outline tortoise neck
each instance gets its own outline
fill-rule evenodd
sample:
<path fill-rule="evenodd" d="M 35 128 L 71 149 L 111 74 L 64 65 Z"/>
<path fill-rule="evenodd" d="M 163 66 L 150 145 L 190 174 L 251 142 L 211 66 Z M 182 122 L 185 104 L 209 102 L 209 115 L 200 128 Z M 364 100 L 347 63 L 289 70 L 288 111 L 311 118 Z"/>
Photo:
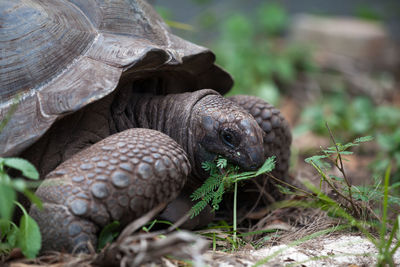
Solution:
<path fill-rule="evenodd" d="M 214 90 L 198 90 L 191 93 L 173 94 L 162 96 L 158 95 L 138 94 L 127 94 L 119 95 L 115 101 L 116 105 L 112 105 L 111 111 L 114 128 L 112 132 L 116 133 L 131 128 L 145 128 L 157 130 L 168 135 L 178 143 L 188 154 L 190 161 L 193 167 L 195 163 L 195 148 L 196 140 L 194 140 L 195 125 L 191 122 L 192 120 L 193 108 L 199 100 L 208 95 L 213 94 L 217 94 Z"/>

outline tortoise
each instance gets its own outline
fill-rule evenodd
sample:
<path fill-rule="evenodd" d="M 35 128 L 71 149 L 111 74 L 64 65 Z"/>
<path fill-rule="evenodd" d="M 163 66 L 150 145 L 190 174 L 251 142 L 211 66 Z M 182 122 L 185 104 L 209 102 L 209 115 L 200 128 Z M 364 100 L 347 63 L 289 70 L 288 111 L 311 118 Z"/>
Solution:
<path fill-rule="evenodd" d="M 15 106 L 15 111 L 0 134 L 0 155 L 5 156 L 20 156 L 29 160 L 37 167 L 44 180 L 36 193 L 44 202 L 44 211 L 32 206 L 30 212 L 40 226 L 43 241 L 42 250 L 88 251 L 88 241 L 95 245 L 98 231 L 112 220 L 118 220 L 125 225 L 162 202 L 170 203 L 161 216 L 174 221 L 191 206 L 188 195 L 207 178 L 207 174 L 201 167 L 201 163 L 221 155 L 244 170 L 255 170 L 271 155 L 277 155 L 276 175 L 284 178 L 287 174 L 291 136 L 288 124 L 277 109 L 260 99 L 252 96 L 222 97 L 233 85 L 232 77 L 215 63 L 215 55 L 208 49 L 176 37 L 151 6 L 142 0 L 15 0 L 0 2 L 0 52 L 0 119 L 4 120 Z M 204 215 L 189 222 L 185 227 L 193 228 L 210 221 L 213 216 Z M 13 106 L 16 98 L 19 105 Z"/>

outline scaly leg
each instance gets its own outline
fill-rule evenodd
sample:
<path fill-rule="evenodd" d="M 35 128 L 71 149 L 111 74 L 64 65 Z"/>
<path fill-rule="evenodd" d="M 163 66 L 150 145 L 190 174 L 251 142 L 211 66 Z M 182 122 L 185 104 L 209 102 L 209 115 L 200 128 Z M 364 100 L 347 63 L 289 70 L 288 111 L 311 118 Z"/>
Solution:
<path fill-rule="evenodd" d="M 157 131 L 146 129 L 131 129 L 111 136 L 78 153 L 47 175 L 46 179 L 38 189 L 36 193 L 44 202 L 44 210 L 40 210 L 34 205 L 29 212 L 41 227 L 43 251 L 51 250 L 88 252 L 88 241 L 96 248 L 98 232 L 107 224 L 116 220 L 125 225 L 142 215 L 160 203 L 170 201 L 176 197 L 183 187 L 190 170 L 190 165 L 185 152 L 177 143 L 167 136 Z"/>

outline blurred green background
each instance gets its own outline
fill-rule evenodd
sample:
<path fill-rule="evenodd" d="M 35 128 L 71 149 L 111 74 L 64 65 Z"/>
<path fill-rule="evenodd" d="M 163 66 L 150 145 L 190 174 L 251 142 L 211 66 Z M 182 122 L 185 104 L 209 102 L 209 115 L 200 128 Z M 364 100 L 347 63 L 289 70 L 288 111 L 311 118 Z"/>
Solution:
<path fill-rule="evenodd" d="M 375 23 L 381 27 L 397 53 L 394 57 L 399 56 L 398 42 L 400 38 L 400 1 L 394 0 L 376 1 L 372 0 L 334 1 L 307 0 L 299 1 L 255 1 L 227 0 L 157 1 L 149 1 L 159 12 L 177 35 L 201 45 L 211 48 L 217 56 L 217 62 L 234 76 L 235 84 L 230 94 L 247 94 L 256 95 L 279 107 L 292 126 L 294 135 L 293 150 L 294 159 L 292 169 L 294 173 L 302 168 L 302 159 L 317 150 L 319 144 L 329 144 L 329 136 L 325 123 L 327 122 L 339 142 L 347 142 L 357 137 L 371 135 L 376 140 L 358 151 L 358 161 L 363 162 L 369 176 L 381 176 L 385 168 L 391 163 L 393 172 L 393 182 L 400 180 L 400 104 L 399 68 L 398 62 L 388 66 L 381 66 L 377 63 L 342 59 L 337 66 L 330 61 L 327 65 L 317 57 L 312 43 L 293 41 L 293 32 L 296 27 L 298 13 L 305 13 L 325 18 L 346 16 L 360 21 Z M 334 33 L 345 40 L 346 34 Z M 358 179 L 366 179 L 363 175 Z M 359 167 L 354 167 L 356 172 Z"/>

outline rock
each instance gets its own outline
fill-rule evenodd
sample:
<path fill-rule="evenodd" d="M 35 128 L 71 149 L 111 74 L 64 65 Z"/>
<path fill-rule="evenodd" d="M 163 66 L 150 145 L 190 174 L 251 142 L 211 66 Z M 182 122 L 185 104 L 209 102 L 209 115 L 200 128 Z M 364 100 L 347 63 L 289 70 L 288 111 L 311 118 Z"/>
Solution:
<path fill-rule="evenodd" d="M 348 17 L 326 17 L 311 15 L 303 15 L 295 17 L 290 28 L 289 39 L 294 42 L 309 45 L 315 50 L 318 59 L 329 65 L 332 60 L 334 65 L 337 65 L 338 59 L 343 59 L 359 61 L 374 68 L 388 68 L 393 69 L 399 62 L 399 51 L 391 40 L 389 35 L 385 28 L 381 23 L 356 19 Z"/>
<path fill-rule="evenodd" d="M 307 266 L 305 267 L 320 266 L 332 267 L 341 266 L 374 266 L 376 263 L 377 251 L 373 244 L 365 237 L 343 233 L 341 234 L 333 234 L 326 236 L 322 236 L 306 241 L 296 245 L 285 244 L 272 246 L 266 246 L 257 250 L 244 250 L 233 253 L 215 252 L 209 251 L 205 254 L 213 260 L 205 260 L 212 266 L 253 266 L 258 263 L 261 266 L 281 267 L 286 266 Z M 396 265 L 400 263 L 400 253 L 398 250 L 393 256 Z"/>

